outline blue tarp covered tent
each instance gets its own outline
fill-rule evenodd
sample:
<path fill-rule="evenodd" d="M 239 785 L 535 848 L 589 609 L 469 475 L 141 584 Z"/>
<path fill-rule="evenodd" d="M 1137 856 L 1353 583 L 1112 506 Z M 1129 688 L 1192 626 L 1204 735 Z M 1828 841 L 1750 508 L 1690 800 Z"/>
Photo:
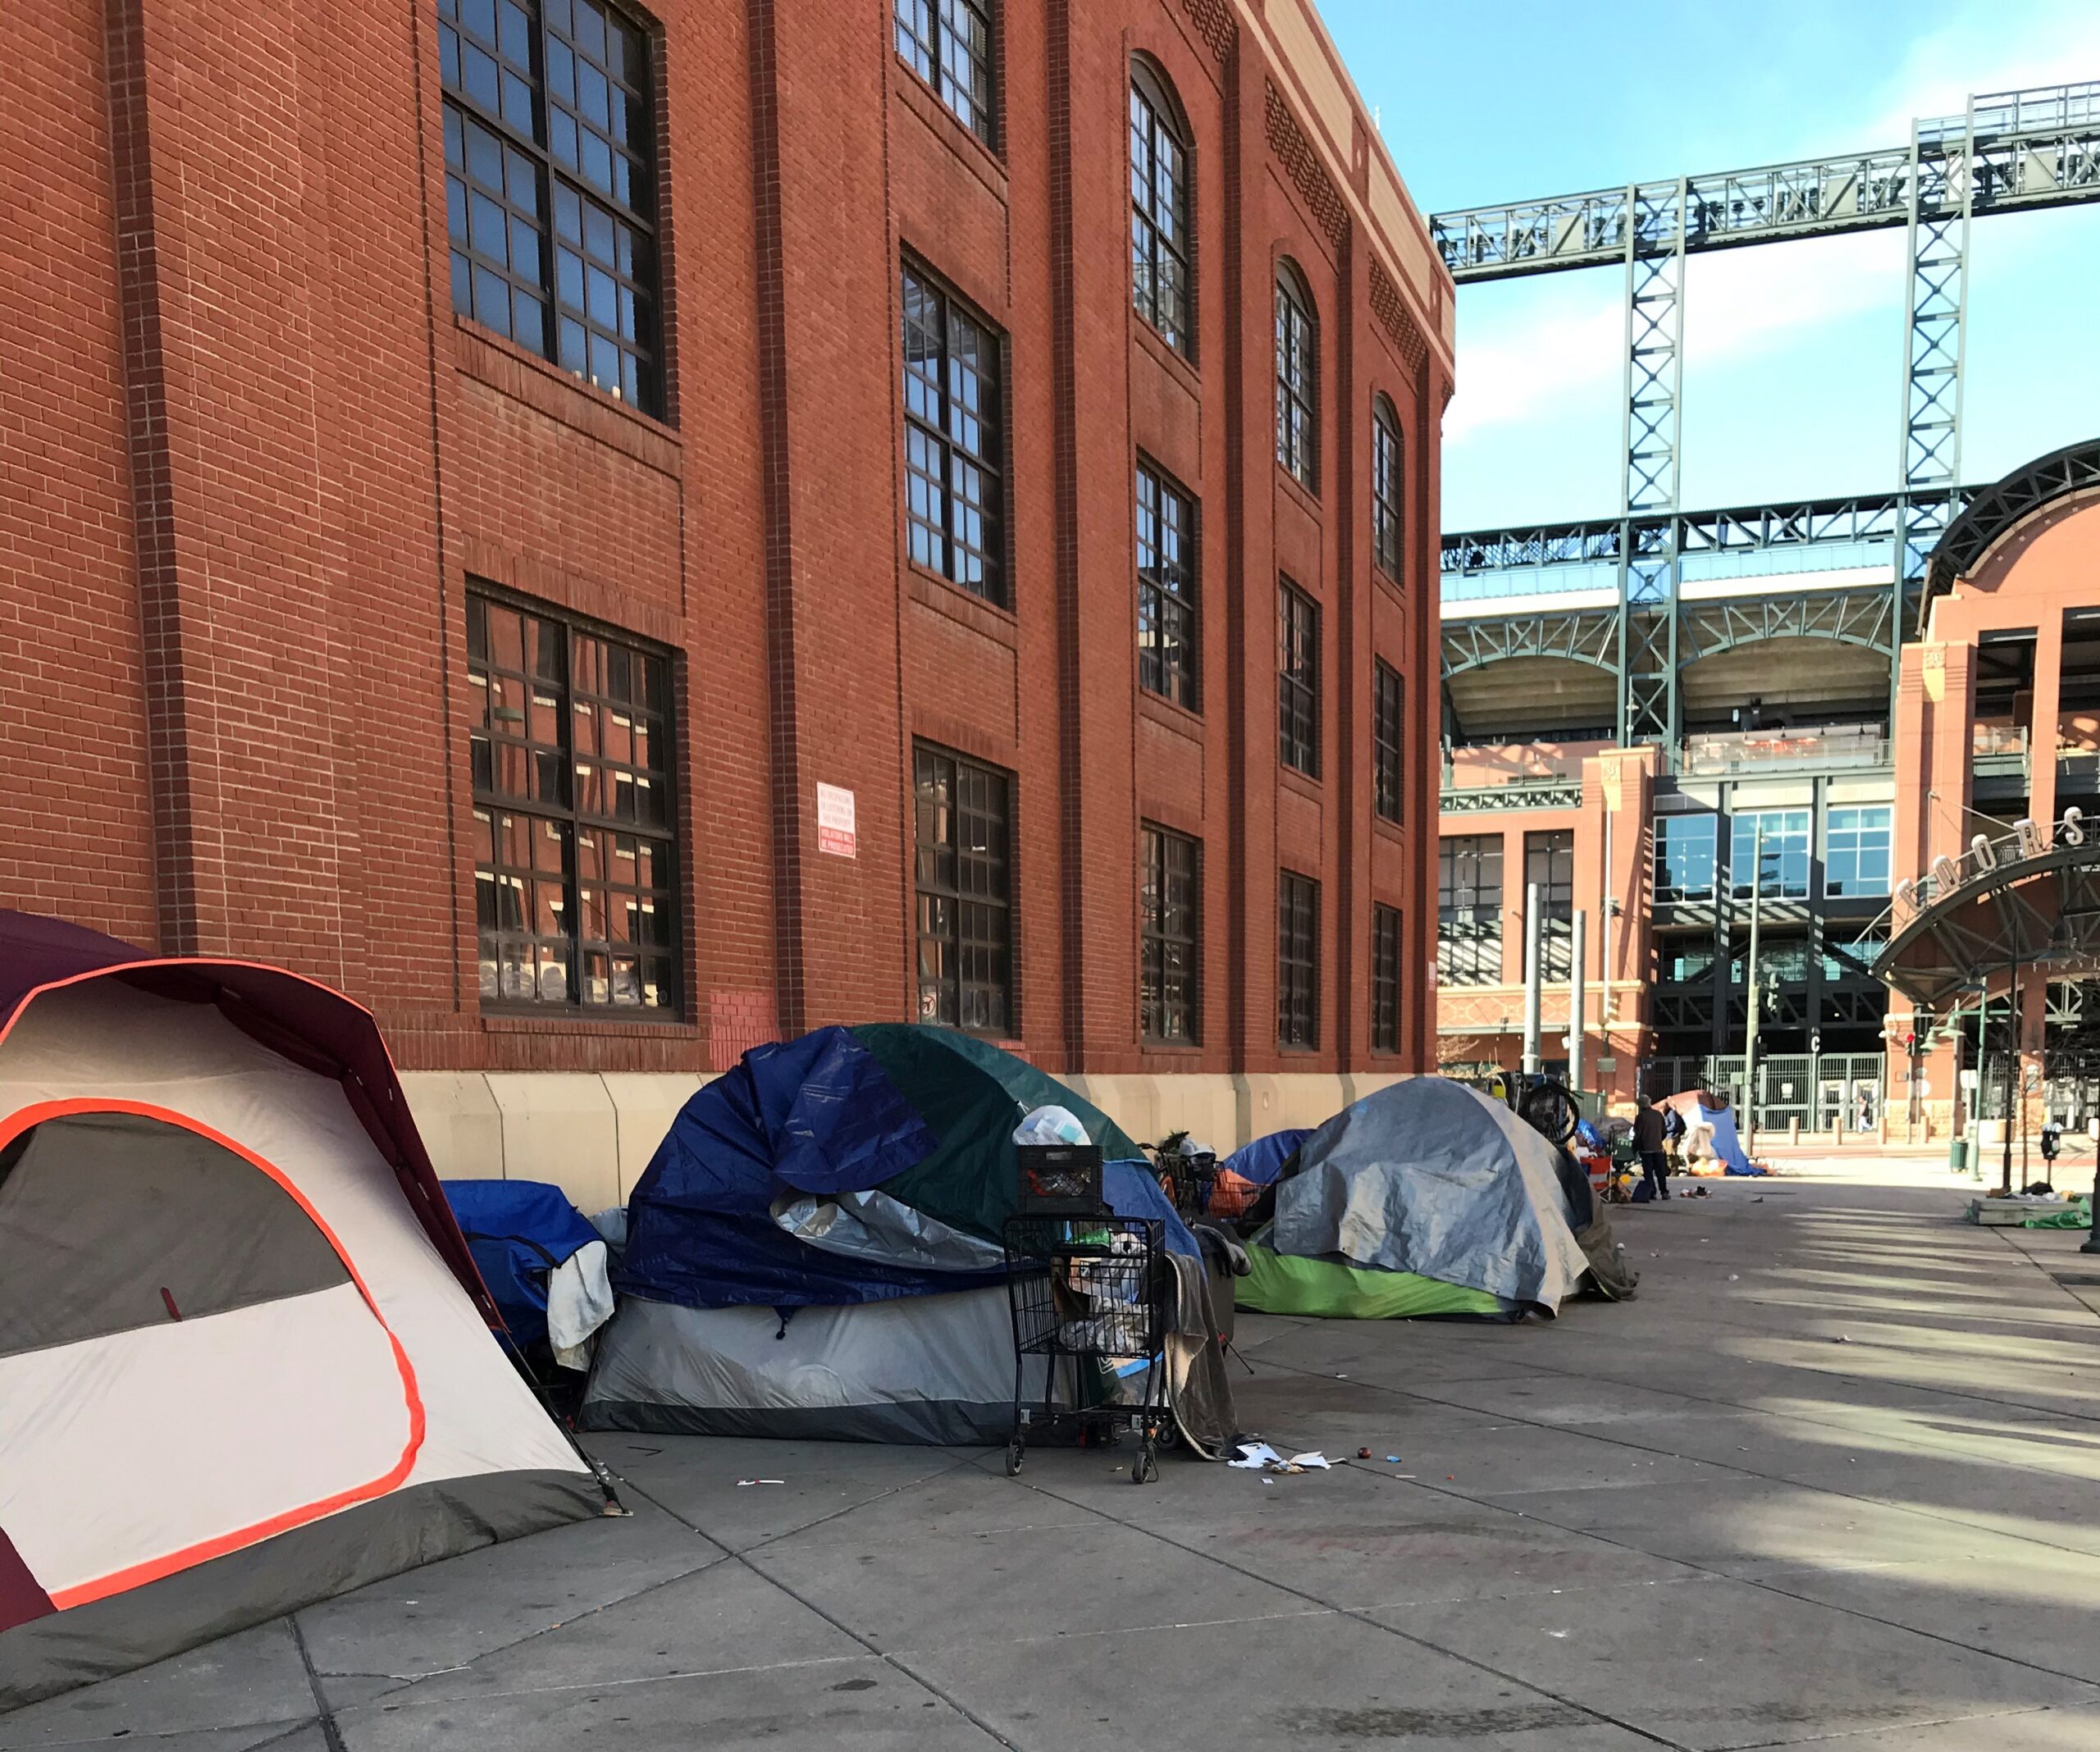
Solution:
<path fill-rule="evenodd" d="M 1234 1173 L 1253 1184 L 1264 1186 L 1273 1184 L 1285 1163 L 1313 1133 L 1311 1128 L 1284 1129 L 1258 1138 L 1236 1151 L 1219 1165 L 1222 1171 Z"/>
<path fill-rule="evenodd" d="M 1719 1106 L 1708 1105 L 1701 1091 L 1688 1091 L 1667 1098 L 1665 1104 L 1677 1109 L 1686 1121 L 1688 1141 L 1696 1137 L 1696 1128 L 1702 1125 L 1711 1128 L 1710 1152 L 1722 1164 L 1726 1175 L 1756 1177 L 1767 1172 L 1749 1160 L 1739 1138 L 1733 1107 L 1724 1100 Z"/>
<path fill-rule="evenodd" d="M 524 1349 L 547 1338 L 547 1275 L 582 1247 L 601 1239 L 598 1233 L 555 1185 L 535 1181 L 502 1179 L 451 1179 L 441 1184 L 482 1277 L 516 1343 Z"/>
<path fill-rule="evenodd" d="M 1001 1231 L 1019 1189 L 1014 1130 L 1028 1111 L 1050 1105 L 1068 1108 L 1103 1152 L 1105 1202 L 1118 1214 L 1160 1219 L 1171 1248 L 1200 1256 L 1135 1144 L 1098 1109 L 1016 1056 L 955 1031 L 902 1024 L 824 1028 L 795 1041 L 760 1047 L 686 1103 L 630 1197 L 626 1249 L 614 1281 L 623 1303 L 600 1345 L 582 1414 L 587 1426 L 735 1435 L 922 1441 L 991 1440 L 1008 1426 L 1015 1370 Z"/>

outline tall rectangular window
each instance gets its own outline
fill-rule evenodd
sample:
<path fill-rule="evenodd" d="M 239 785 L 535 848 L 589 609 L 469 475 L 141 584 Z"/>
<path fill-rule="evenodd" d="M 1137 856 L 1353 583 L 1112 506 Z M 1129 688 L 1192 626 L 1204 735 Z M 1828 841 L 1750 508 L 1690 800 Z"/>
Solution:
<path fill-rule="evenodd" d="M 1003 556 L 1002 340 L 995 331 L 971 316 L 918 268 L 907 263 L 902 272 L 907 513 L 911 554 L 915 562 L 989 600 L 1006 604 Z"/>
<path fill-rule="evenodd" d="M 1841 898 L 1887 895 L 1889 892 L 1892 842 L 1892 810 L 1887 806 L 1832 808 L 1828 810 L 1824 892 L 1827 897 Z"/>
<path fill-rule="evenodd" d="M 1503 841 L 1500 835 L 1444 836 L 1439 846 L 1438 975 L 1440 985 L 1491 985 L 1502 983 Z"/>
<path fill-rule="evenodd" d="M 1141 1006 L 1143 1033 L 1148 1041 L 1176 1044 L 1198 1044 L 1201 1038 L 1200 976 L 1200 910 L 1201 847 L 1194 839 L 1148 824 L 1141 833 Z"/>
<path fill-rule="evenodd" d="M 1381 395 L 1374 400 L 1372 455 L 1372 555 L 1376 567 L 1397 582 L 1403 578 L 1404 481 L 1402 443 L 1397 416 L 1390 401 Z"/>
<path fill-rule="evenodd" d="M 1655 898 L 1658 903 L 1710 901 L 1714 897 L 1718 818 L 1711 814 L 1657 816 L 1655 822 Z"/>
<path fill-rule="evenodd" d="M 1199 710 L 1197 629 L 1197 513 L 1193 502 L 1150 467 L 1140 462 L 1134 477 L 1139 678 L 1142 687 L 1193 710 Z"/>
<path fill-rule="evenodd" d="M 1764 900 L 1806 899 L 1809 893 L 1810 865 L 1810 812 L 1805 808 L 1738 811 L 1732 818 L 1730 850 L 1730 879 L 1733 897 L 1744 901 L 1752 897 L 1753 873 L 1760 865 L 1756 848 L 1761 846 L 1761 872 L 1755 884 Z"/>
<path fill-rule="evenodd" d="M 1374 659 L 1372 742 L 1373 751 L 1374 808 L 1379 818 L 1396 824 L 1402 822 L 1404 791 L 1404 685 L 1401 675 L 1381 659 Z"/>
<path fill-rule="evenodd" d="M 1292 265 L 1281 266 L 1275 285 L 1275 325 L 1276 385 L 1276 453 L 1278 463 L 1308 492 L 1317 490 L 1317 426 L 1318 380 L 1317 333 L 1310 294 Z"/>
<path fill-rule="evenodd" d="M 1164 86 L 1146 62 L 1134 61 L 1130 89 L 1133 294 L 1135 310 L 1173 347 L 1185 356 L 1191 349 L 1189 262 L 1191 246 L 1186 147 L 1177 131 Z"/>
<path fill-rule="evenodd" d="M 921 744 L 915 751 L 919 1019 L 984 1034 L 1008 1037 L 1014 1030 L 1010 833 L 1011 780 L 1003 772 Z"/>
<path fill-rule="evenodd" d="M 1532 884 L 1537 884 L 1540 915 L 1540 948 L 1541 977 L 1545 980 L 1565 982 L 1572 973 L 1572 929 L 1573 871 L 1573 830 L 1548 830 L 1525 834 L 1527 896 Z"/>
<path fill-rule="evenodd" d="M 992 34 L 988 7 L 975 0 L 894 0 L 897 52 L 964 124 L 988 144 L 993 144 Z"/>
<path fill-rule="evenodd" d="M 1320 885 L 1312 878 L 1285 869 L 1280 874 L 1278 895 L 1278 938 L 1279 965 L 1277 1038 L 1280 1046 L 1290 1048 L 1317 1048 L 1319 1043 L 1320 980 L 1319 976 Z"/>
<path fill-rule="evenodd" d="M 1395 1053 L 1399 1050 L 1399 1001 L 1403 942 L 1402 915 L 1397 909 L 1375 903 L 1372 908 L 1371 1047 L 1375 1052 Z"/>
<path fill-rule="evenodd" d="M 470 728 L 481 994 L 485 1006 L 672 1011 L 678 1007 L 679 960 L 674 891 L 675 814 L 671 773 L 670 659 L 667 653 L 574 623 L 553 611 L 473 591 L 468 599 L 468 678 L 478 694 L 479 716 Z"/>
<path fill-rule="evenodd" d="M 1317 778 L 1320 769 L 1320 613 L 1313 600 L 1286 579 L 1280 583 L 1279 717 L 1280 758 L 1285 766 Z"/>
<path fill-rule="evenodd" d="M 655 147 L 650 40 L 643 28 L 605 0 L 438 0 L 453 307 L 457 311 L 652 415 L 664 408 L 659 356 Z"/>

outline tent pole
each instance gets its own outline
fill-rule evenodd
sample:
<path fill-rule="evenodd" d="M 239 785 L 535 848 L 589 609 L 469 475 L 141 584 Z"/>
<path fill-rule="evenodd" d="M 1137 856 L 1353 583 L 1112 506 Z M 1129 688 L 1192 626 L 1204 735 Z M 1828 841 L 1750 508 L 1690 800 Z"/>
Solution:
<path fill-rule="evenodd" d="M 1525 1078 L 1536 1077 L 1541 1070 L 1541 1021 L 1540 901 L 1540 884 L 1533 882 L 1527 884 L 1524 927 L 1524 961 L 1523 1039 L 1521 1070 Z"/>

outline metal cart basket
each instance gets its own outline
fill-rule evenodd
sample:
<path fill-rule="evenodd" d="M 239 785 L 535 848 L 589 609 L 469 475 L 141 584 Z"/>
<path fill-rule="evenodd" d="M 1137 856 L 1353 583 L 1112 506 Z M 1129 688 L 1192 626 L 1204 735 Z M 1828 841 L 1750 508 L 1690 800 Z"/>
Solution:
<path fill-rule="evenodd" d="M 1031 1429 L 1076 1426 L 1081 1442 L 1111 1439 L 1117 1427 L 1129 1427 L 1142 1444 L 1130 1466 L 1133 1484 L 1157 1477 L 1157 1449 L 1172 1435 L 1171 1412 L 1166 1400 L 1164 1349 L 1175 1279 L 1164 1246 L 1164 1222 L 1102 1213 L 1017 1216 L 1006 1221 L 1003 1235 L 1016 1351 L 1014 1420 L 1005 1467 L 1009 1476 L 1020 1471 Z M 1030 1358 L 1043 1358 L 1042 1398 L 1027 1396 Z"/>

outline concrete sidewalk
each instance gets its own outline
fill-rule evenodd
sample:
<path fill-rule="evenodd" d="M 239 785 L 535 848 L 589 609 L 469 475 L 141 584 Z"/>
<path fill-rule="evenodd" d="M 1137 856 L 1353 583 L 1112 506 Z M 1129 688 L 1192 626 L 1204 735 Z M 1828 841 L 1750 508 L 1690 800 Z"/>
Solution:
<path fill-rule="evenodd" d="M 2089 1513 L 2100 1471 L 2100 1261 L 2077 1254 L 2078 1234 L 1976 1230 L 1955 1220 L 1971 1188 L 1816 1179 L 1710 1184 L 1711 1196 L 1616 1214 L 1643 1287 L 1632 1304 L 1573 1303 L 1556 1324 L 1381 1325 L 1244 1318 L 1241 1421 L 1276 1441 L 1375 1460 L 1276 1481 L 1176 1460 L 1155 1486 L 1133 1490 L 1112 1452 L 1036 1451 L 1017 1481 L 986 1453 L 614 1437 L 595 1444 L 623 1478 L 633 1519 L 579 1525 L 413 1572 L 145 1671 L 0 1718 L 0 1749 L 116 1741 L 171 1752 L 535 1752 L 551 1748 L 1179 1749 L 1391 1747 L 1568 1752 L 1806 1745 L 1926 1752 L 2061 1752 L 2100 1745 L 2100 1522 Z"/>

